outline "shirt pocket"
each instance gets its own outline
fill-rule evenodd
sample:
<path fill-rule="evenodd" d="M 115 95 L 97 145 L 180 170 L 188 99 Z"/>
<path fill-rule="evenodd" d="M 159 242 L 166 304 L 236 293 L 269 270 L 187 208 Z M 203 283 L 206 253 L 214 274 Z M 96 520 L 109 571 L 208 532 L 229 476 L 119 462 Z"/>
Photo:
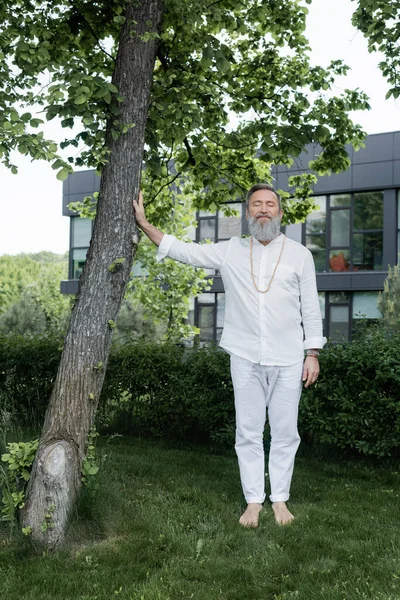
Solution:
<path fill-rule="evenodd" d="M 295 272 L 293 267 L 289 265 L 285 264 L 278 264 L 275 274 L 274 279 L 275 279 L 286 286 L 291 287 L 295 281 Z M 272 268 L 272 273 L 273 273 L 277 263 L 273 263 Z"/>

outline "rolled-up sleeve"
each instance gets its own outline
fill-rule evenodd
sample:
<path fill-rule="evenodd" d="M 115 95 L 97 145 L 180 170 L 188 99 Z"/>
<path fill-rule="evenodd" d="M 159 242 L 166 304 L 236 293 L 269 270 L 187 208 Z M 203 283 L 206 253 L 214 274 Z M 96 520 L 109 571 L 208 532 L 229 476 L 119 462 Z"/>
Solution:
<path fill-rule="evenodd" d="M 156 260 L 160 261 L 167 257 L 171 258 L 180 262 L 203 268 L 220 269 L 225 262 L 228 250 L 229 241 L 207 244 L 200 244 L 193 242 L 185 242 L 178 240 L 174 235 L 164 234 L 157 251 Z"/>
<path fill-rule="evenodd" d="M 323 348 L 327 339 L 323 336 L 321 311 L 320 310 L 316 280 L 315 268 L 313 258 L 311 253 L 307 251 L 303 264 L 302 275 L 300 281 L 300 292 L 301 310 L 304 333 L 304 349 L 319 348 Z"/>

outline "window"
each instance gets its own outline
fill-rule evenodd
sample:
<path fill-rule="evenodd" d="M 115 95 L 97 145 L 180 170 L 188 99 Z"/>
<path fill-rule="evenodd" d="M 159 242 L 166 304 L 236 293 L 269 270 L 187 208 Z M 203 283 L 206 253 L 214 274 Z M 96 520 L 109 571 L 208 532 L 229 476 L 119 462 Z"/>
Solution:
<path fill-rule="evenodd" d="M 207 238 L 212 242 L 216 242 L 216 214 L 211 213 L 203 210 L 198 212 L 197 219 L 198 223 L 197 230 L 197 242 L 204 242 Z"/>
<path fill-rule="evenodd" d="M 90 243 L 92 232 L 92 220 L 90 219 L 78 217 L 71 217 L 70 226 L 71 224 L 71 252 L 70 275 L 70 279 L 79 279 L 83 269 L 84 264 L 86 260 L 86 256 Z"/>
<path fill-rule="evenodd" d="M 353 319 L 364 319 L 375 320 L 381 318 L 381 314 L 379 310 L 377 305 L 378 295 L 378 291 L 365 291 L 361 292 L 354 292 L 353 295 L 353 310 L 352 308 Z"/>
<path fill-rule="evenodd" d="M 381 317 L 381 313 L 377 307 L 378 291 L 365 291 L 349 292 L 339 291 L 337 292 L 319 292 L 319 296 L 324 335 L 331 341 L 336 342 L 342 342 L 350 340 L 355 329 L 355 325 L 363 319 L 367 319 L 369 325 Z"/>
<path fill-rule="evenodd" d="M 331 340 L 340 342 L 349 340 L 350 306 L 350 294 L 346 292 L 331 292 L 327 294 L 328 314 L 328 336 Z"/>
<path fill-rule="evenodd" d="M 72 279 L 79 279 L 82 273 L 83 267 L 85 263 L 86 259 L 86 255 L 89 248 L 84 249 L 72 249 Z"/>
<path fill-rule="evenodd" d="M 235 216 L 226 216 L 222 210 L 218 210 L 218 221 L 217 234 L 218 240 L 225 240 L 235 236 L 241 236 L 242 212 L 242 205 L 237 203 L 231 203 L 227 205 L 231 210 L 235 210 L 236 214 Z"/>
<path fill-rule="evenodd" d="M 383 192 L 363 192 L 351 194 L 339 194 L 319 197 L 315 197 L 315 203 L 320 207 L 307 217 L 304 228 L 305 244 L 313 254 L 317 272 L 369 271 L 382 270 L 383 236 Z"/>
<path fill-rule="evenodd" d="M 197 216 L 197 222 L 196 241 L 202 243 L 208 240 L 215 242 L 229 239 L 236 235 L 241 237 L 242 231 L 242 203 L 230 203 L 226 205 L 233 211 L 234 209 L 237 214 L 233 216 L 227 216 L 221 209 L 214 213 L 204 210 L 198 211 Z M 205 269 L 207 275 L 214 276 L 218 273 L 212 269 Z"/>
<path fill-rule="evenodd" d="M 326 200 L 325 196 L 314 198 L 315 202 L 319 207 L 308 216 L 305 226 L 306 234 L 306 245 L 313 255 L 315 263 L 316 271 L 325 271 L 326 239 Z"/>
<path fill-rule="evenodd" d="M 203 242 L 207 239 L 213 242 L 229 239 L 234 236 L 241 236 L 242 232 L 242 203 L 230 203 L 226 205 L 231 211 L 235 211 L 237 215 L 227 216 L 221 209 L 214 213 L 207 211 L 199 211 L 197 215 L 198 226 L 197 229 L 197 242 Z"/>
<path fill-rule="evenodd" d="M 199 341 L 218 343 L 222 333 L 225 308 L 225 293 L 220 292 L 218 293 L 201 293 L 196 299 L 195 324 L 200 328 Z"/>

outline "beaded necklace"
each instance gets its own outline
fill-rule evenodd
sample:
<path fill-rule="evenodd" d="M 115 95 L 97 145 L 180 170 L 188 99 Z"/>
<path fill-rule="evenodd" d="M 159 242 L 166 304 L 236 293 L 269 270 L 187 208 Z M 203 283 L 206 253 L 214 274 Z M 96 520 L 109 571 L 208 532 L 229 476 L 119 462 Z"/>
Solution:
<path fill-rule="evenodd" d="M 253 255 L 253 237 L 250 238 L 250 254 L 251 274 L 252 279 L 254 285 L 258 292 L 263 293 L 263 294 L 268 292 L 270 288 L 272 283 L 278 266 L 280 262 L 285 244 L 286 238 L 283 234 L 283 241 L 279 257 L 274 269 L 268 286 L 266 290 L 260 290 L 257 285 L 254 274 Z"/>

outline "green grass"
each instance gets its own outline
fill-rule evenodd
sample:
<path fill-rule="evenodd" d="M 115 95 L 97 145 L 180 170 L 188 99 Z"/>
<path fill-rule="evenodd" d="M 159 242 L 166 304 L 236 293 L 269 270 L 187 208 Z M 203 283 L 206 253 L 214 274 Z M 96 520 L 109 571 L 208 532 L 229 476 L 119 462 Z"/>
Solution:
<path fill-rule="evenodd" d="M 364 598 L 376 600 L 400 600 L 400 537 L 399 514 L 400 474 L 396 465 L 375 466 L 363 460 L 335 463 L 304 456 L 297 459 L 290 506 L 297 519 L 291 526 L 280 527 L 275 524 L 270 507 L 266 503 L 258 530 L 245 530 L 236 523 L 244 507 L 234 453 L 218 454 L 203 448 L 180 449 L 166 444 L 140 440 L 115 438 L 101 441 L 102 468 L 82 497 L 78 512 L 74 516 L 64 549 L 55 555 L 35 554 L 24 539 L 8 538 L 6 529 L 0 531 L 0 599 L 5 600 L 286 600 L 354 600 Z"/>

